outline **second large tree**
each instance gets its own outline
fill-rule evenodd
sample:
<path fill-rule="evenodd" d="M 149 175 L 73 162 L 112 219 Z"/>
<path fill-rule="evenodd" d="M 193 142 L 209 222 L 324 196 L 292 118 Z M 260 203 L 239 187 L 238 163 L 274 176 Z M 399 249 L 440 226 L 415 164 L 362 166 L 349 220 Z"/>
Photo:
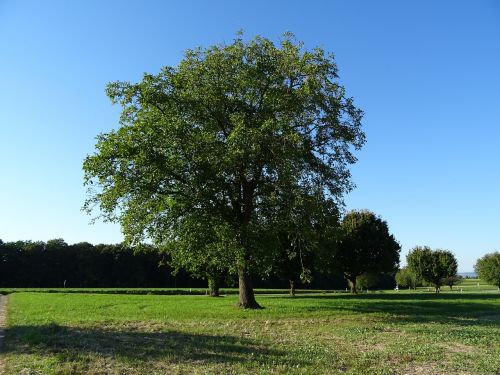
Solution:
<path fill-rule="evenodd" d="M 134 243 L 146 238 L 159 245 L 167 245 L 175 258 L 176 248 L 183 250 L 181 256 L 190 257 L 188 249 L 204 253 L 209 257 L 219 257 L 239 278 L 239 305 L 246 308 L 258 307 L 251 284 L 251 274 L 265 269 L 278 245 L 279 230 L 286 220 L 285 212 L 290 212 L 307 200 L 310 212 L 307 225 L 315 226 L 325 207 L 332 207 L 332 215 L 343 194 L 351 188 L 348 166 L 356 161 L 351 151 L 360 148 L 365 141 L 361 127 L 362 112 L 356 108 L 337 81 L 337 70 L 333 57 L 319 48 L 307 51 L 289 35 L 285 35 L 279 46 L 260 36 L 246 43 L 240 36 L 231 44 L 189 50 L 177 67 L 166 67 L 157 75 L 146 74 L 140 83 L 115 82 L 108 85 L 107 92 L 113 103 L 120 103 L 123 108 L 119 130 L 99 135 L 95 153 L 84 160 L 85 182 L 90 187 L 86 207 L 89 211 L 97 204 L 105 219 L 119 222 L 128 241 Z M 199 228 L 198 223 L 208 223 L 204 228 Z M 196 246 L 175 246 L 176 243 Z"/>

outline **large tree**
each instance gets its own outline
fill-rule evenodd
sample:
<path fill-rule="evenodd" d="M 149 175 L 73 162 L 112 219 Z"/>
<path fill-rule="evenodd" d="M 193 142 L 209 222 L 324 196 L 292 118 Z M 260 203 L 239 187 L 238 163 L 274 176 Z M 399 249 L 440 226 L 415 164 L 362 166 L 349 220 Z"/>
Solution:
<path fill-rule="evenodd" d="M 347 213 L 341 222 L 340 235 L 334 257 L 334 267 L 339 267 L 348 281 L 350 282 L 352 292 L 356 294 L 357 288 L 357 278 L 362 275 L 368 273 L 373 273 L 390 272 L 396 270 L 399 264 L 399 259 L 400 245 L 395 239 L 393 235 L 389 233 L 387 222 L 368 210 L 354 210 Z"/>
<path fill-rule="evenodd" d="M 266 268 L 276 248 L 281 212 L 295 206 L 294 191 L 315 199 L 315 206 L 319 209 L 326 203 L 340 203 L 343 194 L 352 188 L 348 166 L 356 161 L 352 153 L 365 142 L 361 127 L 362 111 L 356 108 L 338 81 L 337 68 L 332 55 L 319 48 L 307 51 L 287 33 L 279 45 L 259 36 L 246 43 L 240 34 L 231 44 L 188 50 L 177 67 L 164 67 L 157 75 L 146 74 L 140 83 L 116 82 L 108 84 L 107 93 L 113 102 L 123 106 L 119 129 L 98 136 L 95 153 L 84 160 L 85 184 L 90 187 L 85 207 L 90 213 L 97 204 L 104 219 L 119 222 L 128 242 L 135 243 L 148 239 L 158 245 L 177 251 L 170 243 L 191 241 L 191 231 L 185 229 L 200 217 L 214 224 L 205 243 L 211 243 L 207 257 L 220 256 L 230 260 L 227 267 L 239 277 L 239 306 L 247 308 L 257 307 L 251 282 L 251 275 Z"/>
<path fill-rule="evenodd" d="M 482 258 L 478 259 L 474 267 L 476 272 L 481 279 L 491 284 L 496 286 L 500 289 L 500 252 L 494 252 L 484 255 Z"/>
<path fill-rule="evenodd" d="M 424 246 L 426 247 L 416 247 L 410 251 L 407 257 L 407 262 L 408 268 L 423 280 L 434 285 L 436 293 L 440 293 L 440 287 L 449 279 L 457 275 L 457 261 L 453 253 L 447 250 L 432 250 L 431 248 Z"/>

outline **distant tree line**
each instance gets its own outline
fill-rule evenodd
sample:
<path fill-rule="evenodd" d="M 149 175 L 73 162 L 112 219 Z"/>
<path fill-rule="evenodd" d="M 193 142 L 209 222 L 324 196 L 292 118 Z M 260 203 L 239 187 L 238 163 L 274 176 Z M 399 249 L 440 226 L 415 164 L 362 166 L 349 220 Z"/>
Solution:
<path fill-rule="evenodd" d="M 418 246 L 412 249 L 406 257 L 408 266 L 398 269 L 400 247 L 388 230 L 387 223 L 370 211 L 349 211 L 339 223 L 336 231 L 322 237 L 313 247 L 298 243 L 297 238 L 284 232 L 280 238 L 281 249 L 267 272 L 251 280 L 257 288 L 288 288 L 293 296 L 297 287 L 307 289 L 349 289 L 354 293 L 360 290 L 389 289 L 397 286 L 415 289 L 420 286 L 433 286 L 437 294 L 444 285 L 451 289 L 462 282 L 462 277 L 457 274 L 457 260 L 451 251 Z M 82 287 L 111 288 L 208 288 L 211 296 L 218 296 L 220 287 L 237 287 L 238 279 L 220 264 L 199 262 L 193 267 L 193 262 L 184 264 L 170 257 L 168 251 L 149 245 L 131 247 L 124 244 L 95 245 L 85 242 L 69 245 L 62 238 L 46 241 L 34 241 L 0 242 L 0 287 L 52 288 L 57 287 L 78 288 Z M 478 259 L 475 269 L 481 279 L 500 288 L 500 254 L 495 252 Z"/>
<path fill-rule="evenodd" d="M 187 249 L 185 257 L 171 258 L 171 251 L 148 245 L 131 247 L 123 244 L 107 245 L 103 244 L 95 245 L 85 242 L 69 245 L 61 238 L 46 242 L 36 241 L 0 242 L 0 287 L 111 287 L 143 288 L 147 287 L 180 288 L 192 288 L 209 287 L 210 295 L 217 296 L 221 287 L 234 287 L 238 285 L 237 275 L 231 273 L 220 260 L 209 262 L 203 257 L 211 249 L 200 245 L 200 249 Z M 389 232 L 387 223 L 369 210 L 348 212 L 335 229 L 311 234 L 309 238 L 299 237 L 291 230 L 280 233 L 275 259 L 270 261 L 271 266 L 252 278 L 252 284 L 258 288 L 288 288 L 293 296 L 296 288 L 325 289 L 350 289 L 355 294 L 358 290 L 394 288 L 395 283 L 394 276 L 398 266 L 400 246 Z M 197 251 L 200 255 L 197 260 L 193 256 Z M 186 246 L 180 242 L 179 247 Z M 194 228 L 200 231 L 204 228 Z"/>
<path fill-rule="evenodd" d="M 172 275 L 172 268 L 168 265 L 164 256 L 153 248 L 145 245 L 139 249 L 133 249 L 122 244 L 110 245 L 101 244 L 95 246 L 86 242 L 69 245 L 62 239 L 55 239 L 47 242 L 31 241 L 4 242 L 0 240 L 0 286 L 5 287 L 135 287 L 174 287 L 178 284 L 184 286 L 196 286 L 200 284 L 182 272 L 176 275 Z"/>
<path fill-rule="evenodd" d="M 152 246 L 142 246 L 138 248 L 129 247 L 122 244 L 103 244 L 95 245 L 85 242 L 70 245 L 60 238 L 45 242 L 33 241 L 0 242 L 0 287 L 50 288 L 61 287 L 104 287 L 117 288 L 121 287 L 134 288 L 156 287 L 171 288 L 198 288 L 207 287 L 207 281 L 198 274 L 191 275 L 187 271 L 173 267 L 168 256 Z M 298 283 L 300 287 L 340 289 L 345 288 L 346 283 L 341 274 L 333 274 L 323 275 L 317 272 L 313 272 L 311 284 Z M 289 285 L 287 279 L 271 273 L 266 279 L 258 279 L 254 281 L 256 287 L 267 288 L 285 288 Z M 237 287 L 237 280 L 226 274 L 220 274 L 220 287 Z"/>

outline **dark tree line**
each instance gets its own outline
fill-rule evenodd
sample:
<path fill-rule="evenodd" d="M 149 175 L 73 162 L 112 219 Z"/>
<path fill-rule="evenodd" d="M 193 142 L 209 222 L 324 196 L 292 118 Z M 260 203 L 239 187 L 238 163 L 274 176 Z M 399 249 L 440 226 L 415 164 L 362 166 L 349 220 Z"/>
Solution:
<path fill-rule="evenodd" d="M 14 288 L 18 287 L 33 288 L 57 288 L 65 286 L 69 288 L 89 287 L 104 288 L 146 288 L 150 287 L 173 288 L 207 288 L 209 281 L 206 275 L 191 272 L 187 270 L 174 268 L 168 255 L 151 246 L 143 246 L 138 249 L 119 244 L 108 245 L 104 244 L 95 245 L 85 242 L 69 245 L 62 238 L 45 242 L 37 241 L 0 242 L 0 287 Z M 290 287 L 290 280 L 294 280 L 293 287 L 308 289 L 338 289 L 343 290 L 348 286 L 343 273 L 327 264 L 321 264 L 322 259 L 315 259 L 309 254 L 304 254 L 302 266 L 297 256 L 290 258 L 286 256 L 276 263 L 275 269 L 264 278 L 260 277 L 253 280 L 253 284 L 258 288 L 275 288 L 284 289 Z M 374 289 L 383 289 L 392 288 L 394 283 L 394 273 L 386 273 L 370 280 L 370 284 L 362 286 Z M 227 273 L 218 274 L 220 287 L 237 287 L 238 279 Z M 307 267 L 307 278 L 301 277 L 303 265 Z"/>
<path fill-rule="evenodd" d="M 187 287 L 204 285 L 200 281 L 192 279 L 186 274 L 182 272 L 174 276 L 164 256 L 151 247 L 145 246 L 138 250 L 118 244 L 112 245 L 101 244 L 95 246 L 86 242 L 69 245 L 61 239 L 57 239 L 46 242 L 36 241 L 0 242 L 0 286 L 5 287 L 152 287 L 175 287 L 179 284 Z"/>
<path fill-rule="evenodd" d="M 28 241 L 4 242 L 0 239 L 0 287 L 52 288 L 65 286 L 69 288 L 83 287 L 140 288 L 152 287 L 175 288 L 207 288 L 207 280 L 190 274 L 184 270 L 174 271 L 167 256 L 151 246 L 144 246 L 139 249 L 128 247 L 122 244 L 103 244 L 95 245 L 85 242 L 69 245 L 62 238 L 45 242 L 39 241 Z M 324 275 L 314 269 L 311 275 L 312 283 L 297 282 L 298 287 L 325 289 L 343 289 L 346 285 L 341 273 Z M 288 278 L 277 274 L 273 274 L 264 279 L 260 278 L 253 280 L 257 288 L 288 288 Z M 228 275 L 221 275 L 220 287 L 237 287 L 237 279 Z"/>

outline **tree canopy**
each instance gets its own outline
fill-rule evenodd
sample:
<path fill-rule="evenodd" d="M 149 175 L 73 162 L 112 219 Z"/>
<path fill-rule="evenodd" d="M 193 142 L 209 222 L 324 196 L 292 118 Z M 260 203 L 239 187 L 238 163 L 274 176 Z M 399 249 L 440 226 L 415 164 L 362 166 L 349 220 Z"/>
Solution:
<path fill-rule="evenodd" d="M 477 260 L 474 268 L 480 278 L 489 283 L 496 286 L 500 289 L 500 252 L 494 252 L 485 255 L 481 258 Z"/>
<path fill-rule="evenodd" d="M 129 247 L 122 244 L 101 244 L 95 245 L 85 242 L 68 245 L 63 239 L 54 239 L 46 242 L 38 241 L 34 242 L 30 241 L 0 242 L 0 287 L 132 287 L 136 288 L 149 287 L 202 286 L 184 272 L 174 277 L 171 269 L 168 265 L 168 256 L 152 246 Z"/>
<path fill-rule="evenodd" d="M 440 287 L 448 280 L 457 275 L 457 261 L 453 253 L 447 250 L 433 250 L 428 247 L 416 247 L 411 250 L 407 256 L 407 260 L 408 268 L 417 275 L 417 277 L 435 286 L 436 293 L 440 292 Z"/>
<path fill-rule="evenodd" d="M 405 286 L 414 289 L 421 283 L 416 274 L 411 270 L 407 267 L 403 267 L 397 272 L 395 276 L 395 280 L 398 285 Z"/>
<path fill-rule="evenodd" d="M 257 307 L 251 284 L 251 275 L 266 270 L 279 241 L 278 233 L 286 213 L 299 208 L 305 199 L 310 206 L 309 227 L 315 226 L 315 212 L 330 209 L 335 216 L 343 194 L 352 188 L 348 166 L 356 161 L 352 151 L 361 147 L 365 139 L 361 127 L 362 111 L 357 108 L 338 81 L 337 69 L 333 56 L 320 48 L 308 50 L 290 34 L 286 34 L 278 45 L 265 38 L 258 37 L 246 42 L 240 34 L 231 44 L 188 50 L 177 67 L 165 67 L 156 75 L 146 73 L 140 83 L 114 82 L 107 85 L 107 94 L 113 103 L 118 103 L 123 107 L 119 129 L 97 136 L 96 152 L 85 159 L 83 166 L 88 195 L 84 208 L 90 213 L 97 205 L 104 220 L 119 222 L 128 243 L 137 243 L 147 239 L 170 250 L 174 259 L 178 250 L 188 263 L 192 255 L 198 263 L 200 254 L 211 264 L 213 259 L 223 259 L 230 272 L 238 273 L 240 291 L 239 306 Z M 209 223 L 206 229 L 194 227 L 200 222 Z"/>
<path fill-rule="evenodd" d="M 340 230 L 340 236 L 338 240 L 337 248 L 333 256 L 334 267 L 339 267 L 351 284 L 353 293 L 356 289 L 357 278 L 361 275 L 369 273 L 375 273 L 388 272 L 396 270 L 399 264 L 399 254 L 401 247 L 392 234 L 389 233 L 387 222 L 383 220 L 372 212 L 365 210 L 358 211 L 354 210 L 347 213 L 342 220 Z"/>

